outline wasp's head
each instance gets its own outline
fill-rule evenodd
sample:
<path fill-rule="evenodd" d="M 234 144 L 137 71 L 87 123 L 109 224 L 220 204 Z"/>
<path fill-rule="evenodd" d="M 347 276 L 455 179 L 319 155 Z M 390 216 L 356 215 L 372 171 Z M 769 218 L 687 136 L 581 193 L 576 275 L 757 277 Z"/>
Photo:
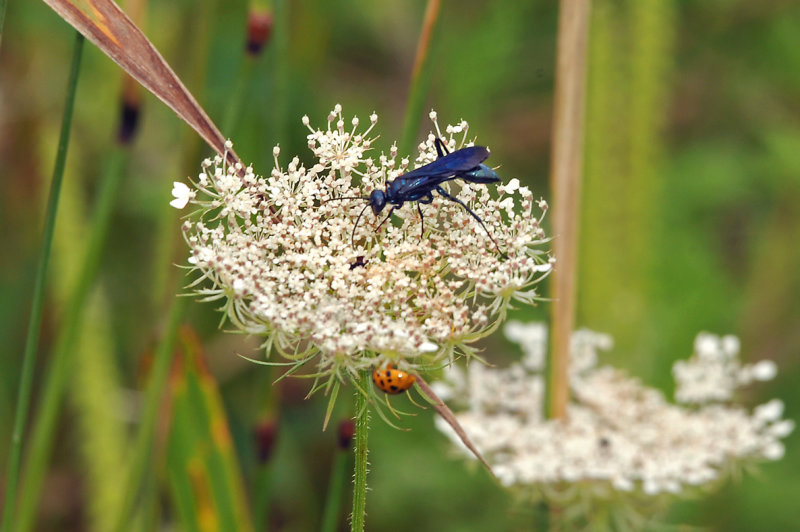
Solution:
<path fill-rule="evenodd" d="M 372 208 L 373 212 L 376 216 L 382 211 L 386 204 L 386 196 L 383 190 L 375 190 L 372 191 L 369 197 L 369 202 Z"/>

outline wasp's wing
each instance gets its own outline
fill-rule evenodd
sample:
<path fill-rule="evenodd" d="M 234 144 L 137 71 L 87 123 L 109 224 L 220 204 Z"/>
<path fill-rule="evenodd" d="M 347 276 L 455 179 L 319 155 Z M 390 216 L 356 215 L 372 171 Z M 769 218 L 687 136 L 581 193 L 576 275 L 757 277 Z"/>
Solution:
<path fill-rule="evenodd" d="M 392 182 L 391 187 L 394 194 L 408 201 L 412 201 L 427 194 L 436 186 L 455 177 L 460 173 L 466 172 L 477 168 L 489 155 L 488 149 L 481 146 L 473 146 L 458 150 L 400 176 Z"/>

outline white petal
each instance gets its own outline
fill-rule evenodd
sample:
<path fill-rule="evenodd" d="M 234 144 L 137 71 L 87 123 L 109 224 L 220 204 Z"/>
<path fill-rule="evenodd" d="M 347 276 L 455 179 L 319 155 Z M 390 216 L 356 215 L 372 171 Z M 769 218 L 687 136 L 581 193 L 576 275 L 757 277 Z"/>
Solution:
<path fill-rule="evenodd" d="M 773 379 L 777 374 L 777 366 L 772 360 L 763 360 L 752 366 L 752 375 L 756 380 L 765 381 Z"/>
<path fill-rule="evenodd" d="M 784 456 L 785 452 L 785 447 L 779 442 L 774 442 L 765 448 L 764 448 L 762 452 L 764 457 L 770 460 L 779 460 Z"/>
<path fill-rule="evenodd" d="M 777 399 L 774 399 L 764 404 L 756 407 L 754 414 L 756 418 L 765 421 L 776 421 L 783 415 L 784 405 L 782 401 Z"/>
<path fill-rule="evenodd" d="M 419 351 L 424 352 L 434 352 L 438 350 L 438 346 L 432 342 L 426 341 L 419 346 Z"/>
<path fill-rule="evenodd" d="M 184 197 L 182 198 L 178 198 L 171 200 L 169 204 L 173 207 L 177 209 L 183 209 L 188 203 L 189 199 L 188 197 Z"/>
<path fill-rule="evenodd" d="M 781 438 L 788 436 L 794 430 L 795 426 L 794 422 L 791 420 L 783 420 L 771 426 L 769 430 L 770 434 L 776 437 Z"/>
<path fill-rule="evenodd" d="M 185 184 L 181 182 L 173 182 L 172 196 L 176 199 L 170 200 L 170 205 L 178 209 L 183 209 L 188 203 L 192 195 L 191 189 Z"/>

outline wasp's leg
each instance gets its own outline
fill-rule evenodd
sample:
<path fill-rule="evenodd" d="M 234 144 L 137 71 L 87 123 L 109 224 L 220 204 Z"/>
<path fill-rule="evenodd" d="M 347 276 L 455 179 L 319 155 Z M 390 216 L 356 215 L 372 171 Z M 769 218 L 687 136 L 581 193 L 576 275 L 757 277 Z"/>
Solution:
<path fill-rule="evenodd" d="M 437 152 L 439 158 L 443 157 L 450 153 L 444 143 L 441 139 L 437 137 L 434 142 Z"/>
<path fill-rule="evenodd" d="M 383 219 L 380 223 L 375 229 L 376 233 L 380 228 L 391 216 L 396 207 L 392 206 L 386 218 Z"/>
<path fill-rule="evenodd" d="M 500 249 L 497 243 L 492 236 L 481 219 L 462 201 L 456 197 L 452 196 L 439 186 L 434 189 L 444 197 L 459 204 L 479 223 L 495 246 L 498 252 L 503 258 L 508 258 Z"/>
<path fill-rule="evenodd" d="M 433 200 L 433 195 L 430 193 L 423 197 L 419 199 L 417 203 L 418 212 L 420 217 L 421 225 L 421 240 L 424 235 L 424 220 L 420 204 L 430 204 Z"/>

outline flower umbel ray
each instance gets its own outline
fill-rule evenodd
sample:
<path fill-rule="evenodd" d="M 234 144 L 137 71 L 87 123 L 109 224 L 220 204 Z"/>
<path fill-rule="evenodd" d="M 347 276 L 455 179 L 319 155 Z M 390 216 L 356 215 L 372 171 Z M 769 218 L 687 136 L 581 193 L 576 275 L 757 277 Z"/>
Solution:
<path fill-rule="evenodd" d="M 223 156 L 204 161 L 201 172 L 188 188 L 175 184 L 173 207 L 190 203 L 199 209 L 184 222 L 183 233 L 192 253 L 188 261 L 200 281 L 192 286 L 204 298 L 224 300 L 223 308 L 230 323 L 245 332 L 267 336 L 267 344 L 293 360 L 307 362 L 316 357 L 318 374 L 348 379 L 373 366 L 391 362 L 405 370 L 421 371 L 447 363 L 455 354 L 472 352 L 467 345 L 494 330 L 512 300 L 531 302 L 538 297 L 535 287 L 552 266 L 544 246 L 548 242 L 539 223 L 548 206 L 514 178 L 499 186 L 461 183 L 448 189 L 479 216 L 508 257 L 499 256 L 487 234 L 461 206 L 436 195 L 431 205 L 423 205 L 425 235 L 421 239 L 421 221 L 414 204 L 395 210 L 394 218 L 375 231 L 369 222 L 373 212 L 367 209 L 351 240 L 351 232 L 370 192 L 412 169 L 409 159 L 399 159 L 394 144 L 386 155 L 372 153 L 377 116 L 373 113 L 365 130 L 357 117 L 346 123 L 339 105 L 329 114 L 325 129 L 314 129 L 306 116 L 302 121 L 309 128 L 308 143 L 317 163 L 305 167 L 297 157 L 281 165 L 279 147 L 274 149 L 275 167 L 267 177 L 256 175 L 252 168 L 227 167 Z M 416 167 L 437 159 L 434 139 L 440 136 L 450 151 L 469 145 L 466 121 L 441 131 L 432 112 L 435 130 L 419 147 Z"/>

